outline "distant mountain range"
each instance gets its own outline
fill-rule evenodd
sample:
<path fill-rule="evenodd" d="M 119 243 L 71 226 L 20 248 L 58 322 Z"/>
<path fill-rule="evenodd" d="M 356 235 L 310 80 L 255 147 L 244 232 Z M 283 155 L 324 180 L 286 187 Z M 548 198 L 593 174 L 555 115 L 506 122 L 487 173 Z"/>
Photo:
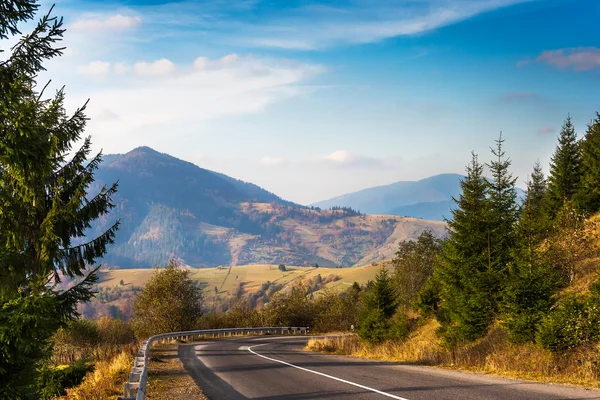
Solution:
<path fill-rule="evenodd" d="M 334 206 L 347 206 L 368 214 L 381 214 L 406 215 L 422 219 L 443 220 L 443 216 L 450 217 L 450 210 L 453 206 L 452 197 L 457 197 L 461 192 L 460 181 L 464 176 L 457 174 L 441 174 L 417 181 L 401 181 L 388 185 L 374 187 L 347 194 L 313 204 L 314 207 L 327 208 Z"/>
<path fill-rule="evenodd" d="M 147 267 L 166 263 L 169 258 L 177 258 L 184 264 L 196 267 L 268 263 L 273 264 L 348 266 L 360 265 L 392 257 L 400 240 L 415 238 L 426 229 L 431 229 L 441 236 L 445 231 L 445 224 L 439 222 L 379 215 L 362 215 L 349 208 L 322 210 L 301 206 L 285 200 L 251 183 L 241 181 L 159 152 L 147 147 L 141 147 L 124 154 L 106 155 L 96 174 L 96 181 L 91 189 L 91 193 L 118 180 L 119 188 L 115 201 L 117 206 L 111 213 L 101 218 L 89 234 L 98 234 L 120 217 L 122 223 L 115 242 L 103 260 L 109 266 L 122 268 Z"/>
<path fill-rule="evenodd" d="M 458 198 L 461 192 L 460 181 L 465 176 L 458 174 L 440 174 L 417 181 L 401 181 L 387 185 L 369 188 L 312 204 L 313 207 L 328 208 L 335 206 L 350 207 L 364 213 L 371 214 L 387 214 L 401 216 L 407 216 L 429 220 L 443 221 L 444 217 L 450 218 L 452 209 L 456 206 L 452 198 Z M 522 197 L 525 193 L 517 187 L 518 196 Z"/>

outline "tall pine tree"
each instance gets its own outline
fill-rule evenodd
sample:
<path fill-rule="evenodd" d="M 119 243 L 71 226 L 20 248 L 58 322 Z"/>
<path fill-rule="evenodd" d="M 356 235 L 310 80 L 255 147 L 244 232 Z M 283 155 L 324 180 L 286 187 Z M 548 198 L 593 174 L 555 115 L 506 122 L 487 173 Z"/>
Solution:
<path fill-rule="evenodd" d="M 461 183 L 462 192 L 458 199 L 453 199 L 458 207 L 452 211 L 452 219 L 448 220 L 448 236 L 442 246 L 443 260 L 437 275 L 441 284 L 441 303 L 437 317 L 442 326 L 440 332 L 446 343 L 452 346 L 461 341 L 470 341 L 484 336 L 495 314 L 497 306 L 497 293 L 492 292 L 497 278 L 492 265 L 490 239 L 491 232 L 490 215 L 490 202 L 488 198 L 489 182 L 483 175 L 483 166 L 478 160 L 477 156 L 473 153 L 471 162 L 467 167 L 467 176 Z"/>
<path fill-rule="evenodd" d="M 511 251 L 515 243 L 515 230 L 519 213 L 518 206 L 516 202 L 517 196 L 515 186 L 516 180 L 509 171 L 511 163 L 510 159 L 505 157 L 505 152 L 503 148 L 504 140 L 500 132 L 500 137 L 496 141 L 496 148 L 491 149 L 494 159 L 487 165 L 490 170 L 492 177 L 489 189 L 489 197 L 490 211 L 489 215 L 490 229 L 489 245 L 490 249 L 490 268 L 496 272 L 497 282 L 492 289 L 495 293 L 502 285 L 503 277 L 506 273 L 508 264 L 511 260 Z"/>
<path fill-rule="evenodd" d="M 581 151 L 570 115 L 563 125 L 560 133 L 557 147 L 551 160 L 549 182 L 548 187 L 547 210 L 549 217 L 554 219 L 557 213 L 567 201 L 571 200 L 573 196 L 578 190 L 581 181 L 582 171 L 582 162 Z"/>
<path fill-rule="evenodd" d="M 86 268 L 105 253 L 106 247 L 113 239 L 118 223 L 96 238 L 85 238 L 85 231 L 94 220 L 108 212 L 113 206 L 111 199 L 116 190 L 116 184 L 97 193 L 87 193 L 94 179 L 94 172 L 101 161 L 100 154 L 89 159 L 91 141 L 87 137 L 79 150 L 72 151 L 73 144 L 79 141 L 87 120 L 84 114 L 84 106 L 69 117 L 63 107 L 64 93 L 61 88 L 54 97 L 44 99 L 44 90 L 37 90 L 36 79 L 44 61 L 60 55 L 62 49 L 54 46 L 63 36 L 62 20 L 51 16 L 52 9 L 39 22 L 30 34 L 22 37 L 0 64 L 0 209 L 0 384 L 4 398 L 36 398 L 33 382 L 48 339 L 60 326 L 76 315 L 77 301 L 88 301 L 92 297 L 91 286 L 97 279 L 95 272 L 85 274 Z M 4 40 L 19 34 L 18 23 L 32 19 L 39 6 L 32 0 L 13 0 L 0 6 L 0 39 Z M 81 282 L 62 292 L 56 285 L 64 276 L 72 278 L 83 277 Z"/>
<path fill-rule="evenodd" d="M 539 244 L 548 234 L 548 224 L 544 208 L 544 204 L 547 191 L 547 183 L 542 170 L 541 164 L 537 161 L 530 179 L 527 184 L 527 192 L 521 208 L 521 213 L 517 228 L 516 245 L 511 253 L 513 259 L 509 265 L 509 278 L 503 293 L 503 304 L 504 324 L 508 331 L 510 341 L 521 343 L 534 341 L 537 330 L 543 316 L 548 312 L 557 288 L 558 277 L 554 268 L 550 268 L 550 264 L 539 250 Z"/>
<path fill-rule="evenodd" d="M 519 222 L 517 228 L 517 241 L 520 246 L 525 246 L 524 252 L 531 253 L 536 245 L 548 234 L 549 224 L 545 212 L 545 204 L 547 196 L 548 184 L 543 172 L 541 164 L 538 159 L 534 165 L 532 173 L 527 183 L 527 189 L 525 198 L 521 206 L 521 210 Z"/>
<path fill-rule="evenodd" d="M 600 211 L 600 113 L 596 113 L 595 119 L 588 125 L 586 134 L 581 144 L 582 156 L 582 175 L 579 189 L 574 199 L 575 205 L 580 209 L 591 214 Z"/>

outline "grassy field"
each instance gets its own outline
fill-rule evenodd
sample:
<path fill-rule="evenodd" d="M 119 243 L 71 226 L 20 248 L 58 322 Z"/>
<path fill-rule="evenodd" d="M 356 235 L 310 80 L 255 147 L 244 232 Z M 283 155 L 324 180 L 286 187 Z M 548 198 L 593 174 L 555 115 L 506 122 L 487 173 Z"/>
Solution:
<path fill-rule="evenodd" d="M 215 286 L 220 289 L 220 293 L 225 294 L 232 290 L 237 279 L 243 283 L 244 291 L 250 293 L 256 291 L 263 283 L 268 281 L 280 283 L 285 286 L 299 279 L 309 279 L 319 274 L 324 278 L 330 275 L 339 275 L 341 279 L 328 284 L 329 288 L 340 289 L 346 288 L 356 282 L 363 284 L 372 279 L 382 265 L 390 269 L 389 263 L 379 263 L 375 265 L 348 268 L 302 267 L 288 267 L 286 272 L 279 271 L 277 265 L 249 265 L 218 268 L 190 269 L 192 278 L 198 281 L 209 290 L 213 291 Z M 122 287 L 119 283 L 122 279 L 125 286 L 143 286 L 152 275 L 154 269 L 124 269 L 102 271 L 99 287 L 104 288 L 115 287 Z"/>

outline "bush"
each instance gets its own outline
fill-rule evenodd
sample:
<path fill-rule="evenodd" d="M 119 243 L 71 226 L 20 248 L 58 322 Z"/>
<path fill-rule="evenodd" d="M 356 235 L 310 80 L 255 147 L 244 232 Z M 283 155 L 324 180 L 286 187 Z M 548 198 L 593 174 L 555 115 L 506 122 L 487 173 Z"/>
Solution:
<path fill-rule="evenodd" d="M 580 296 L 573 296 L 566 299 L 557 309 L 546 316 L 543 320 L 538 333 L 537 338 L 538 343 L 544 348 L 553 351 L 562 351 L 581 346 L 597 343 L 600 339 L 600 298 L 594 294 L 586 297 Z"/>
<path fill-rule="evenodd" d="M 87 373 L 93 371 L 94 368 L 92 364 L 88 364 L 80 361 L 70 365 L 63 365 L 55 367 L 49 367 L 45 366 L 40 369 L 37 381 L 38 391 L 38 395 L 40 399 L 52 399 L 66 394 L 65 389 L 79 385 Z"/>
<path fill-rule="evenodd" d="M 97 323 L 93 320 L 77 319 L 68 323 L 66 327 L 59 329 L 54 335 L 52 339 L 53 349 L 53 361 L 57 364 L 71 364 L 80 359 L 89 358 L 93 356 L 93 351 L 100 340 Z"/>

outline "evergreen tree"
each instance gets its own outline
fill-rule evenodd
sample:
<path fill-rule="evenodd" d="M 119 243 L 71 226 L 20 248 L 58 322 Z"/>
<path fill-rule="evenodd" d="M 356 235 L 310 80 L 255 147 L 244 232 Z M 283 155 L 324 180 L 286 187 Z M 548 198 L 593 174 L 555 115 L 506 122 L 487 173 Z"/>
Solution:
<path fill-rule="evenodd" d="M 42 62 L 60 55 L 62 49 L 54 47 L 63 35 L 62 20 L 50 16 L 51 10 L 39 22 L 30 34 L 22 37 L 0 65 L 0 204 L 0 383 L 5 399 L 36 397 L 32 390 L 35 372 L 49 338 L 60 327 L 76 315 L 77 301 L 88 301 L 92 297 L 91 286 L 97 279 L 95 269 L 67 291 L 60 291 L 56 285 L 64 277 L 74 278 L 84 276 L 86 267 L 104 254 L 107 245 L 112 242 L 118 223 L 95 239 L 85 239 L 84 234 L 94 220 L 108 212 L 113 206 L 111 199 L 116 190 L 116 184 L 93 195 L 87 192 L 94 179 L 94 172 L 101 161 L 100 154 L 88 161 L 91 145 L 89 137 L 85 139 L 80 149 L 72 153 L 73 144 L 79 141 L 87 120 L 82 107 L 69 117 L 63 108 L 64 90 L 59 90 L 53 98 L 42 99 L 44 90 L 37 91 L 35 78 L 43 69 Z M 16 0 L 0 5 L 0 40 L 19 34 L 18 23 L 32 19 L 39 6 L 32 0 Z"/>
<path fill-rule="evenodd" d="M 491 227 L 490 222 L 490 202 L 487 196 L 489 184 L 483 173 L 483 165 L 479 163 L 477 156 L 473 153 L 471 162 L 467 167 L 467 177 L 461 181 L 462 194 L 455 201 L 457 208 L 452 211 L 452 219 L 448 221 L 448 235 L 442 246 L 442 263 L 437 274 L 441 287 L 441 303 L 437 317 L 441 325 L 440 333 L 447 344 L 451 346 L 461 341 L 474 340 L 486 334 L 489 325 L 493 319 L 497 305 L 496 273 L 492 268 L 490 246 Z"/>
<path fill-rule="evenodd" d="M 582 156 L 582 175 L 579 190 L 575 196 L 574 200 L 577 207 L 582 210 L 592 214 L 600 211 L 600 113 L 596 113 L 596 118 L 588 125 L 586 134 L 581 144 Z"/>
<path fill-rule="evenodd" d="M 526 257 L 531 257 L 535 247 L 543 238 L 547 236 L 550 228 L 545 212 L 545 204 L 548 190 L 547 181 L 543 173 L 541 164 L 538 159 L 534 165 L 533 171 L 527 183 L 527 189 L 525 198 L 521 207 L 520 218 L 517 227 L 517 243 L 518 251 L 524 252 Z"/>
<path fill-rule="evenodd" d="M 497 272 L 498 281 L 493 290 L 502 285 L 502 279 L 507 265 L 511 260 L 511 251 L 515 243 L 515 230 L 518 219 L 518 207 L 516 201 L 517 195 L 515 187 L 516 179 L 508 172 L 512 161 L 505 157 L 505 153 L 502 147 L 504 140 L 501 133 L 499 138 L 496 142 L 496 148 L 491 150 L 496 159 L 488 164 L 493 179 L 490 183 L 489 192 L 489 222 L 490 226 L 489 249 L 490 254 L 489 258 L 490 268 Z"/>
<path fill-rule="evenodd" d="M 551 160 L 549 182 L 548 187 L 547 210 L 549 217 L 553 219 L 566 201 L 570 201 L 578 189 L 581 180 L 582 172 L 582 168 L 581 149 L 576 137 L 575 130 L 570 115 L 563 125 L 560 133 L 557 147 Z"/>
<path fill-rule="evenodd" d="M 512 252 L 513 260 L 510 265 L 508 282 L 503 294 L 503 303 L 504 325 L 507 329 L 511 341 L 516 343 L 533 342 L 543 317 L 549 310 L 553 303 L 553 297 L 558 287 L 559 278 L 554 267 L 552 268 L 546 256 L 539 248 L 541 241 L 548 235 L 549 227 L 544 208 L 544 204 L 547 191 L 547 184 L 540 164 L 537 160 L 527 186 L 526 196 L 521 208 L 521 214 L 517 229 L 517 243 Z"/>
<path fill-rule="evenodd" d="M 390 321 L 396 311 L 397 305 L 397 301 L 392 281 L 386 269 L 382 268 L 377 274 L 374 281 L 368 283 L 364 297 L 362 309 L 359 314 L 357 325 L 357 332 L 360 337 L 371 342 L 378 342 L 392 337 L 392 321 Z"/>

